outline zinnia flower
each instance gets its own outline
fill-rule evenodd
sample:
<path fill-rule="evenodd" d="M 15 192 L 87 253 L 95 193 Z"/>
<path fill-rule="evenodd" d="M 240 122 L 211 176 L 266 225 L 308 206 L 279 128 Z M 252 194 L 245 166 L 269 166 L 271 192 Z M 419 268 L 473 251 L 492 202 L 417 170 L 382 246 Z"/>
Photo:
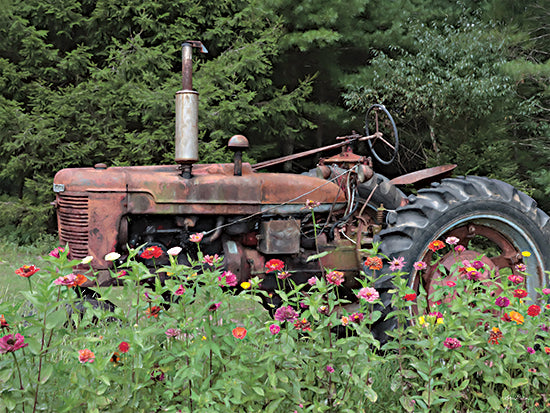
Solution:
<path fill-rule="evenodd" d="M 359 324 L 364 318 L 364 314 L 363 314 L 359 312 L 355 312 L 357 313 L 353 313 L 350 317 L 350 320 L 355 323 Z"/>
<path fill-rule="evenodd" d="M 519 263 L 515 265 L 515 269 L 520 272 L 526 272 L 527 268 L 525 264 L 521 263 Z"/>
<path fill-rule="evenodd" d="M 76 278 L 76 274 L 70 274 L 68 275 L 60 277 L 53 281 L 55 285 L 71 287 L 75 285 Z"/>
<path fill-rule="evenodd" d="M 311 323 L 305 318 L 301 319 L 299 319 L 295 321 L 294 325 L 295 329 L 297 329 L 303 331 L 312 331 L 311 327 Z"/>
<path fill-rule="evenodd" d="M 342 316 L 341 318 L 341 322 L 343 326 L 347 326 L 348 325 L 350 320 L 349 321 L 349 317 L 345 316 Z"/>
<path fill-rule="evenodd" d="M 507 297 L 503 296 L 500 296 L 496 298 L 495 304 L 498 306 L 503 308 L 509 306 L 510 302 L 510 301 Z"/>
<path fill-rule="evenodd" d="M 307 199 L 305 204 L 305 208 L 312 210 L 316 207 L 317 207 L 321 204 L 319 201 L 315 201 L 308 199 Z"/>
<path fill-rule="evenodd" d="M 89 362 L 90 363 L 94 362 L 95 356 L 93 352 L 86 348 L 87 349 L 79 350 L 78 349 L 79 356 L 79 360 L 82 364 L 83 363 Z"/>
<path fill-rule="evenodd" d="M 331 365 L 327 365 L 326 367 L 326 371 L 330 374 L 334 372 L 335 371 L 333 367 Z"/>
<path fill-rule="evenodd" d="M 308 284 L 311 286 L 315 285 L 317 281 L 317 278 L 316 277 L 312 277 L 308 279 Z M 550 289 L 549 292 L 550 294 Z"/>
<path fill-rule="evenodd" d="M 92 256 L 87 256 L 81 260 L 81 264 L 88 264 L 92 261 L 94 257 Z"/>
<path fill-rule="evenodd" d="M 531 255 L 531 253 L 527 251 L 523 251 L 522 253 L 521 251 L 521 255 L 525 257 L 530 257 Z"/>
<path fill-rule="evenodd" d="M 454 349 L 459 348 L 462 346 L 460 341 L 456 338 L 447 337 L 444 341 L 443 345 L 449 349 Z"/>
<path fill-rule="evenodd" d="M 461 253 L 461 252 L 465 251 L 465 247 L 462 245 L 457 245 L 456 247 L 455 245 L 455 250 L 457 253 Z"/>
<path fill-rule="evenodd" d="M 373 302 L 379 298 L 379 294 L 377 290 L 374 288 L 369 287 L 365 287 L 360 289 L 357 295 L 357 297 L 363 299 L 368 302 Z"/>
<path fill-rule="evenodd" d="M 181 330 L 179 329 L 170 328 L 166 330 L 165 334 L 169 337 L 176 337 L 180 335 L 181 334 Z"/>
<path fill-rule="evenodd" d="M 498 327 L 493 327 L 491 331 L 490 332 L 490 336 L 488 342 L 490 344 L 499 344 L 499 339 L 500 341 L 503 337 L 503 334 Z"/>
<path fill-rule="evenodd" d="M 527 314 L 532 317 L 538 316 L 540 314 L 541 310 L 541 308 L 537 305 L 532 305 L 528 307 Z"/>
<path fill-rule="evenodd" d="M 371 270 L 381 270 L 383 267 L 383 263 L 381 258 L 376 256 L 372 257 L 368 257 L 365 261 L 364 265 Z"/>
<path fill-rule="evenodd" d="M 118 274 L 117 278 L 121 278 L 127 276 L 128 274 L 129 273 L 125 270 L 120 270 L 118 273 Z"/>
<path fill-rule="evenodd" d="M 515 311 L 511 311 L 509 314 L 511 321 L 515 321 L 518 325 L 521 324 L 523 324 L 524 320 L 524 317 L 519 313 Z"/>
<path fill-rule="evenodd" d="M 197 233 L 190 235 L 189 239 L 191 242 L 198 243 L 202 241 L 204 234 L 202 233 Z"/>
<path fill-rule="evenodd" d="M 414 263 L 413 266 L 416 270 L 423 270 L 427 268 L 427 264 L 425 262 L 421 261 L 418 261 Z"/>
<path fill-rule="evenodd" d="M 526 347 L 526 351 L 530 354 L 534 354 L 535 352 L 535 350 L 531 347 Z"/>
<path fill-rule="evenodd" d="M 118 260 L 121 256 L 121 255 L 115 252 L 112 252 L 105 255 L 104 260 L 107 261 L 114 261 Z"/>
<path fill-rule="evenodd" d="M 180 285 L 174 293 L 175 295 L 180 296 L 184 294 L 186 290 L 182 284 L 180 284 Z"/>
<path fill-rule="evenodd" d="M 214 303 L 209 306 L 208 310 L 211 311 L 215 311 L 221 306 L 221 302 L 217 303 Z"/>
<path fill-rule="evenodd" d="M 4 316 L 5 315 L 0 315 L 0 328 L 5 329 L 8 331 L 10 330 L 9 325 L 6 320 Z"/>
<path fill-rule="evenodd" d="M 203 263 L 212 266 L 220 260 L 220 257 L 217 255 L 219 254 L 214 254 L 214 256 L 210 255 L 207 255 L 203 257 Z"/>
<path fill-rule="evenodd" d="M 514 274 L 512 274 L 508 276 L 508 280 L 514 284 L 521 284 L 524 280 L 524 278 L 522 276 Z"/>
<path fill-rule="evenodd" d="M 417 297 L 415 293 L 409 293 L 411 294 L 406 294 L 403 298 L 405 299 L 403 300 L 410 301 L 414 301 L 416 298 Z"/>
<path fill-rule="evenodd" d="M 344 273 L 339 271 L 332 271 L 327 274 L 326 275 L 327 282 L 331 284 L 339 286 L 343 283 L 344 279 Z"/>
<path fill-rule="evenodd" d="M 245 281 L 240 284 L 240 285 L 242 289 L 246 290 L 251 288 L 251 283 L 247 281 Z"/>
<path fill-rule="evenodd" d="M 456 285 L 457 284 L 453 281 L 450 280 L 446 281 L 446 285 L 449 287 L 455 287 Z"/>
<path fill-rule="evenodd" d="M 152 317 L 157 318 L 161 310 L 162 309 L 158 306 L 152 306 L 146 310 L 147 318 L 151 318 Z"/>
<path fill-rule="evenodd" d="M 550 288 L 544 288 L 543 290 L 542 288 L 542 293 L 546 295 L 550 295 Z"/>
<path fill-rule="evenodd" d="M 267 262 L 266 261 L 265 268 L 269 271 L 267 272 L 282 271 L 284 268 L 284 262 L 278 259 L 272 259 Z"/>
<path fill-rule="evenodd" d="M 287 271 L 281 271 L 277 273 L 277 278 L 281 279 L 285 279 L 291 276 L 291 273 Z"/>
<path fill-rule="evenodd" d="M 513 291 L 513 296 L 517 298 L 525 298 L 528 294 L 526 290 L 522 289 L 517 289 Z"/>
<path fill-rule="evenodd" d="M 145 259 L 149 259 L 158 258 L 163 255 L 163 251 L 160 247 L 156 246 L 150 246 L 145 249 L 140 255 L 141 258 Z"/>
<path fill-rule="evenodd" d="M 275 335 L 279 333 L 280 331 L 280 326 L 276 324 L 272 324 L 269 326 L 269 330 L 272 335 Z"/>
<path fill-rule="evenodd" d="M 400 257 L 398 258 L 394 258 L 390 261 L 390 265 L 389 267 L 390 271 L 394 272 L 395 271 L 401 270 L 406 262 L 404 261 L 404 257 Z"/>
<path fill-rule="evenodd" d="M 124 341 L 119 344 L 118 348 L 121 354 L 122 353 L 127 353 L 129 350 L 130 344 Z"/>
<path fill-rule="evenodd" d="M 180 254 L 182 250 L 182 248 L 178 246 L 170 248 L 167 252 L 167 254 L 171 256 L 176 256 Z"/>
<path fill-rule="evenodd" d="M 247 332 L 246 328 L 242 327 L 237 327 L 232 330 L 232 332 L 233 336 L 238 339 L 244 339 L 247 333 Z"/>
<path fill-rule="evenodd" d="M 236 275 L 230 271 L 224 271 L 221 276 L 218 276 L 218 279 L 219 285 L 223 287 L 224 285 L 229 287 L 233 287 L 237 285 L 238 281 Z"/>
<path fill-rule="evenodd" d="M 17 350 L 28 346 L 28 343 L 24 343 L 24 336 L 18 333 L 14 334 L 16 335 L 9 334 L 1 338 L 0 339 L 0 354 L 9 352 L 13 352 Z"/>
<path fill-rule="evenodd" d="M 298 318 L 298 313 L 290 306 L 284 306 L 279 308 L 275 311 L 275 312 L 274 316 L 275 320 L 283 322 L 284 321 L 292 321 Z"/>
<path fill-rule="evenodd" d="M 18 269 L 14 270 L 16 274 L 22 277 L 28 278 L 40 270 L 39 268 L 38 268 L 34 265 L 24 265 Z"/>
<path fill-rule="evenodd" d="M 457 245 L 460 240 L 456 237 L 452 236 L 451 237 L 447 237 L 445 241 L 448 245 Z"/>
<path fill-rule="evenodd" d="M 428 250 L 429 249 L 433 252 L 434 252 L 441 249 L 445 247 L 445 245 L 442 241 L 438 240 L 434 240 L 436 241 L 432 241 L 428 246 Z"/>
<path fill-rule="evenodd" d="M 60 254 L 65 252 L 65 249 L 62 247 L 57 247 L 48 254 L 48 255 L 55 258 L 60 258 Z"/>

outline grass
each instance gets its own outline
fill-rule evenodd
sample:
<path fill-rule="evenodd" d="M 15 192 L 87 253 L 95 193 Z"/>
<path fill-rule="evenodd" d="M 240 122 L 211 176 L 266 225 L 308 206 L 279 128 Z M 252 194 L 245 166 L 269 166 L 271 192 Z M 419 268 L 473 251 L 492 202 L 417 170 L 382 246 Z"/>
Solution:
<path fill-rule="evenodd" d="M 17 292 L 28 287 L 28 281 L 22 277 L 16 275 L 14 271 L 24 265 L 35 265 L 39 267 L 42 260 L 42 256 L 48 254 L 58 243 L 57 239 L 53 236 L 45 236 L 40 240 L 30 245 L 19 245 L 13 242 L 0 238 L 0 302 L 5 302 L 10 300 L 16 296 Z"/>

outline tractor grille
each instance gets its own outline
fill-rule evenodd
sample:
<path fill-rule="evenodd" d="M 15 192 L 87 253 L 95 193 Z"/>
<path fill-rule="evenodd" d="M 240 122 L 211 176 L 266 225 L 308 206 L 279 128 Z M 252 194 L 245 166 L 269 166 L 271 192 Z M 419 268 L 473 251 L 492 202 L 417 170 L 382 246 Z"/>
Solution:
<path fill-rule="evenodd" d="M 88 196 L 66 195 L 59 194 L 58 203 L 58 208 L 59 234 L 60 240 L 63 245 L 68 243 L 71 257 L 73 259 L 82 259 L 88 255 Z"/>

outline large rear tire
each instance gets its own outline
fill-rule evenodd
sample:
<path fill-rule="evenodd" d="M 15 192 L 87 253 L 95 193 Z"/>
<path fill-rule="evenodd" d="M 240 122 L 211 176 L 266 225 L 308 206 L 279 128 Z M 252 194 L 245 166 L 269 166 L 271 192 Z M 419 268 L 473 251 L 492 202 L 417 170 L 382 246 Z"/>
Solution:
<path fill-rule="evenodd" d="M 419 190 L 418 195 L 409 196 L 409 204 L 389 213 L 386 219 L 388 227 L 379 233 L 375 241 L 381 242 L 379 251 L 391 258 L 404 257 L 406 262 L 403 270 L 410 274 L 409 285 L 417 291 L 421 283 L 428 292 L 433 290 L 434 283 L 442 283 L 441 274 L 434 265 L 421 273 L 414 269 L 413 264 L 418 261 L 423 261 L 430 265 L 432 252 L 427 248 L 431 242 L 437 240 L 445 241 L 448 236 L 455 236 L 466 249 L 466 259 L 490 251 L 489 264 L 497 268 L 510 267 L 513 272 L 516 264 L 523 263 L 527 266 L 526 288 L 533 301 L 539 298 L 535 289 L 547 286 L 548 278 L 544 270 L 550 269 L 550 217 L 538 208 L 534 200 L 510 185 L 498 180 L 472 176 L 446 179 L 427 188 Z M 530 252 L 531 256 L 524 259 L 520 253 L 524 251 Z"/>

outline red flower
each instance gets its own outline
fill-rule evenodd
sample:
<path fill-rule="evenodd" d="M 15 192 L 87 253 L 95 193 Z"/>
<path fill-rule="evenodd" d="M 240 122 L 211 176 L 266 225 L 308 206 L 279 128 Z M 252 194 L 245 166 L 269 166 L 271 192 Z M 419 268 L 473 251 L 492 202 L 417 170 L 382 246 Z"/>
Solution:
<path fill-rule="evenodd" d="M 111 362 L 116 365 L 118 365 L 120 362 L 120 354 L 118 352 L 114 352 L 110 359 L 110 363 Z"/>
<path fill-rule="evenodd" d="M 507 313 L 505 313 L 501 318 L 501 320 L 507 322 L 511 322 L 512 320 L 509 314 Z"/>
<path fill-rule="evenodd" d="M 498 327 L 493 327 L 489 334 L 490 334 L 490 336 L 488 342 L 490 344 L 499 344 L 499 339 L 500 341 L 503 337 L 503 334 Z"/>
<path fill-rule="evenodd" d="M 237 327 L 232 330 L 232 332 L 233 336 L 238 339 L 244 339 L 247 333 L 247 332 L 246 328 L 242 327 Z"/>
<path fill-rule="evenodd" d="M 4 327 L 7 331 L 11 330 L 9 328 L 9 324 L 7 323 L 5 318 L 4 315 L 0 315 L 0 328 L 4 329 Z"/>
<path fill-rule="evenodd" d="M 266 269 L 268 269 L 268 272 L 276 271 L 280 271 L 284 269 L 284 262 L 278 259 L 270 259 L 265 265 Z"/>
<path fill-rule="evenodd" d="M 294 323 L 295 330 L 296 329 L 304 331 L 311 331 L 311 323 L 305 318 L 298 320 Z"/>
<path fill-rule="evenodd" d="M 141 258 L 147 259 L 158 258 L 163 254 L 163 250 L 160 247 L 156 246 L 153 246 L 146 248 L 140 255 Z"/>
<path fill-rule="evenodd" d="M 528 315 L 534 317 L 540 314 L 541 310 L 541 308 L 537 305 L 532 305 L 528 307 L 527 313 Z"/>
<path fill-rule="evenodd" d="M 441 249 L 445 247 L 444 241 L 436 240 L 434 241 L 433 241 L 429 244 L 428 249 L 429 249 L 433 252 L 434 252 Z"/>
<path fill-rule="evenodd" d="M 79 357 L 79 361 L 82 363 L 87 363 L 85 362 L 93 363 L 95 358 L 95 356 L 93 352 L 86 348 L 87 349 L 79 350 L 78 349 Z"/>
<path fill-rule="evenodd" d="M 365 266 L 368 268 L 372 270 L 381 270 L 383 267 L 383 263 L 381 258 L 376 256 L 372 257 L 368 257 L 365 262 Z"/>
<path fill-rule="evenodd" d="M 157 318 L 161 310 L 162 309 L 158 306 L 152 306 L 152 307 L 147 309 L 146 311 L 147 315 L 147 318 L 153 317 Z"/>
<path fill-rule="evenodd" d="M 414 301 L 416 298 L 416 294 L 414 293 L 410 293 L 412 294 L 406 294 L 403 298 L 405 299 L 403 300 L 410 301 Z"/>
<path fill-rule="evenodd" d="M 20 276 L 27 278 L 39 271 L 39 267 L 38 269 L 35 265 L 24 265 L 20 268 L 15 270 L 15 273 Z"/>
<path fill-rule="evenodd" d="M 129 351 L 129 347 L 130 347 L 129 343 L 123 341 L 119 344 L 118 348 L 121 354 L 122 353 L 127 353 Z"/>
<path fill-rule="evenodd" d="M 525 298 L 528 294 L 526 290 L 522 289 L 517 289 L 513 291 L 513 296 L 517 298 Z"/>

